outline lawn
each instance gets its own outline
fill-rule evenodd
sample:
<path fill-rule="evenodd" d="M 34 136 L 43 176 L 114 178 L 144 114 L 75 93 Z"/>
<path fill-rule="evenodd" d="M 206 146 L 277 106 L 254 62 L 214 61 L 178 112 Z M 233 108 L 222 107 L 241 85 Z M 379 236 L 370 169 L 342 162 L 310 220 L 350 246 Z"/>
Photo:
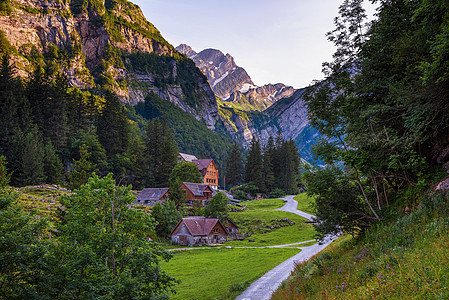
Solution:
<path fill-rule="evenodd" d="M 315 202 L 314 198 L 310 197 L 307 196 L 307 193 L 301 193 L 294 197 L 294 200 L 298 201 L 298 205 L 297 209 L 304 212 L 311 214 L 315 214 L 314 207 Z"/>
<path fill-rule="evenodd" d="M 168 262 L 162 262 L 161 266 L 164 271 L 182 282 L 176 287 L 177 293 L 169 298 L 173 299 L 233 299 L 239 294 L 244 291 L 249 284 L 254 281 L 273 268 L 290 257 L 298 253 L 298 249 L 290 248 L 272 249 L 266 248 L 244 249 L 235 249 L 218 248 L 214 249 L 199 249 L 184 251 L 178 251 L 174 252 L 174 257 Z"/>
<path fill-rule="evenodd" d="M 246 234 L 251 233 L 251 236 L 247 237 L 244 241 L 237 241 L 227 242 L 226 245 L 239 246 L 263 246 L 287 244 L 292 243 L 310 240 L 314 238 L 315 232 L 312 225 L 305 223 L 306 219 L 294 214 L 286 212 L 273 210 L 283 206 L 284 201 L 279 199 L 264 199 L 242 202 L 241 204 L 249 208 L 241 212 L 234 212 L 230 213 L 230 217 L 240 228 L 241 234 Z M 252 243 L 248 240 L 254 240 Z M 283 221 L 287 219 L 290 221 Z M 293 223 L 288 222 L 293 221 Z"/>

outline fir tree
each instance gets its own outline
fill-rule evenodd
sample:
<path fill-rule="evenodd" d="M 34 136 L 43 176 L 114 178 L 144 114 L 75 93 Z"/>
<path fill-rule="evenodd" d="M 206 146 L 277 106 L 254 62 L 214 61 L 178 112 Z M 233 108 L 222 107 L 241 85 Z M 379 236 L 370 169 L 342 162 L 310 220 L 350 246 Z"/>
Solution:
<path fill-rule="evenodd" d="M 263 174 L 263 161 L 260 144 L 257 139 L 253 138 L 251 142 L 250 149 L 249 151 L 245 168 L 245 181 L 248 183 L 252 182 L 261 192 L 265 190 Z"/>
<path fill-rule="evenodd" d="M 226 178 L 226 185 L 232 187 L 241 184 L 243 181 L 244 169 L 241 154 L 237 144 L 235 142 L 227 159 L 225 174 Z"/>

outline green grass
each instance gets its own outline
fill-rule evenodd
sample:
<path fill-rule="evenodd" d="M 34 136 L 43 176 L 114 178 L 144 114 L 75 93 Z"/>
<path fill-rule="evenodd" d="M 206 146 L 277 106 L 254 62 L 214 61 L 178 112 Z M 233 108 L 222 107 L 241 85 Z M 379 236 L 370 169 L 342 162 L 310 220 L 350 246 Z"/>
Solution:
<path fill-rule="evenodd" d="M 294 214 L 286 212 L 273 210 L 284 206 L 284 201 L 279 199 L 264 199 L 242 202 L 241 204 L 249 208 L 241 212 L 233 212 L 229 214 L 231 218 L 240 228 L 241 234 L 252 234 L 243 241 L 233 241 L 225 243 L 228 245 L 244 247 L 277 245 L 286 244 L 310 240 L 314 238 L 315 232 L 312 225 L 305 223 L 306 219 Z M 276 220 L 288 219 L 296 223 L 292 226 L 287 222 Z M 250 239 L 255 242 L 249 242 Z"/>
<path fill-rule="evenodd" d="M 294 200 L 298 201 L 298 205 L 297 209 L 304 212 L 315 215 L 314 209 L 314 206 L 315 202 L 314 198 L 310 197 L 307 196 L 307 193 L 301 193 L 294 197 Z"/>
<path fill-rule="evenodd" d="M 162 269 L 170 275 L 182 281 L 180 285 L 176 287 L 177 294 L 172 296 L 171 299 L 233 299 L 239 294 L 245 290 L 248 285 L 276 266 L 290 257 L 298 253 L 298 249 L 287 248 L 275 249 L 259 248 L 261 249 L 230 249 L 220 248 L 218 249 L 199 249 L 184 251 L 174 252 L 174 256 L 168 263 L 164 262 L 161 265 Z M 234 293 L 229 292 L 234 289 Z"/>
<path fill-rule="evenodd" d="M 449 245 L 449 200 L 447 195 L 430 196 L 421 202 L 418 209 L 409 215 L 404 215 L 396 220 L 382 223 L 374 227 L 363 236 L 355 239 L 348 236 L 340 238 L 338 242 L 332 245 L 316 258 L 297 267 L 296 273 L 277 290 L 272 299 L 427 299 L 449 299 L 449 259 L 447 246 Z"/>
<path fill-rule="evenodd" d="M 271 210 L 280 208 L 285 205 L 284 204 L 284 200 L 278 199 L 263 199 L 259 200 L 255 200 L 242 202 L 240 204 L 246 206 L 251 209 L 258 210 Z"/>

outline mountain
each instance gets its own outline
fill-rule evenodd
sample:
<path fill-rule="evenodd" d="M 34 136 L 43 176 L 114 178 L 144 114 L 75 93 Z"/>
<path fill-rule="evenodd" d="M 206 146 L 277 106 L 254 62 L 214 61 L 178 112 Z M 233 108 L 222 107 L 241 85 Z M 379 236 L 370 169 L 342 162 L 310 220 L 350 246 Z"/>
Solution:
<path fill-rule="evenodd" d="M 255 137 L 265 143 L 270 136 L 275 136 L 280 132 L 285 139 L 294 139 L 303 158 L 312 161 L 311 146 L 315 143 L 319 136 L 317 131 L 311 127 L 307 118 L 307 109 L 302 98 L 305 89 L 297 89 L 280 83 L 261 86 L 255 86 L 250 77 L 244 69 L 236 65 L 233 57 L 229 54 L 223 54 L 220 50 L 206 49 L 198 53 L 186 44 L 182 44 L 175 48 L 193 60 L 206 76 L 215 94 L 219 99 L 217 100 L 220 117 L 230 135 L 247 148 L 251 140 Z"/>
<path fill-rule="evenodd" d="M 208 127 L 213 130 L 219 117 L 215 97 L 205 77 L 190 60 L 181 55 L 163 38 L 158 30 L 151 23 L 147 21 L 139 7 L 125 0 L 73 0 L 69 1 L 49 0 L 9 0 L 0 13 L 0 34 L 2 39 L 7 41 L 12 47 L 12 57 L 20 77 L 28 77 L 40 57 L 51 58 L 68 80 L 70 85 L 82 89 L 91 89 L 108 87 L 118 94 L 123 102 L 133 104 L 142 101 L 148 93 L 153 92 L 161 98 L 171 102 L 193 115 L 198 120 L 204 120 Z"/>
<path fill-rule="evenodd" d="M 236 65 L 233 57 L 228 54 L 224 55 L 221 51 L 214 49 L 206 49 L 198 53 L 197 53 L 189 46 L 185 44 L 182 44 L 175 48 L 180 52 L 186 55 L 195 62 L 195 65 L 206 75 L 215 95 L 223 99 L 230 97 L 231 94 L 237 90 L 246 89 L 250 86 L 254 86 L 254 84 L 246 71 L 242 68 Z"/>

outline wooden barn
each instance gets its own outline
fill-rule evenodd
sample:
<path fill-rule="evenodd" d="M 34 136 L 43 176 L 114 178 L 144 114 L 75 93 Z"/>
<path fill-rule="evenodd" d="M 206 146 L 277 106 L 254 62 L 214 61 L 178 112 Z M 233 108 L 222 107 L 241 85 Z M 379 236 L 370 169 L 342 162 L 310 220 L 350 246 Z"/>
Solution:
<path fill-rule="evenodd" d="M 136 204 L 140 204 L 153 206 L 157 203 L 161 203 L 167 200 L 168 198 L 169 193 L 169 189 L 167 188 L 144 188 L 136 197 Z"/>
<path fill-rule="evenodd" d="M 228 236 L 227 229 L 219 219 L 199 217 L 189 217 L 187 218 L 183 218 L 176 226 L 171 235 L 171 239 L 174 243 L 185 246 L 198 246 L 206 244 L 214 244 L 226 242 Z"/>
<path fill-rule="evenodd" d="M 181 187 L 185 190 L 187 202 L 186 203 L 187 206 L 192 206 L 194 205 L 196 200 L 200 201 L 202 205 L 202 206 L 206 206 L 209 202 L 210 198 L 214 195 L 214 191 L 212 189 L 210 185 L 206 184 L 195 183 L 183 182 Z"/>

